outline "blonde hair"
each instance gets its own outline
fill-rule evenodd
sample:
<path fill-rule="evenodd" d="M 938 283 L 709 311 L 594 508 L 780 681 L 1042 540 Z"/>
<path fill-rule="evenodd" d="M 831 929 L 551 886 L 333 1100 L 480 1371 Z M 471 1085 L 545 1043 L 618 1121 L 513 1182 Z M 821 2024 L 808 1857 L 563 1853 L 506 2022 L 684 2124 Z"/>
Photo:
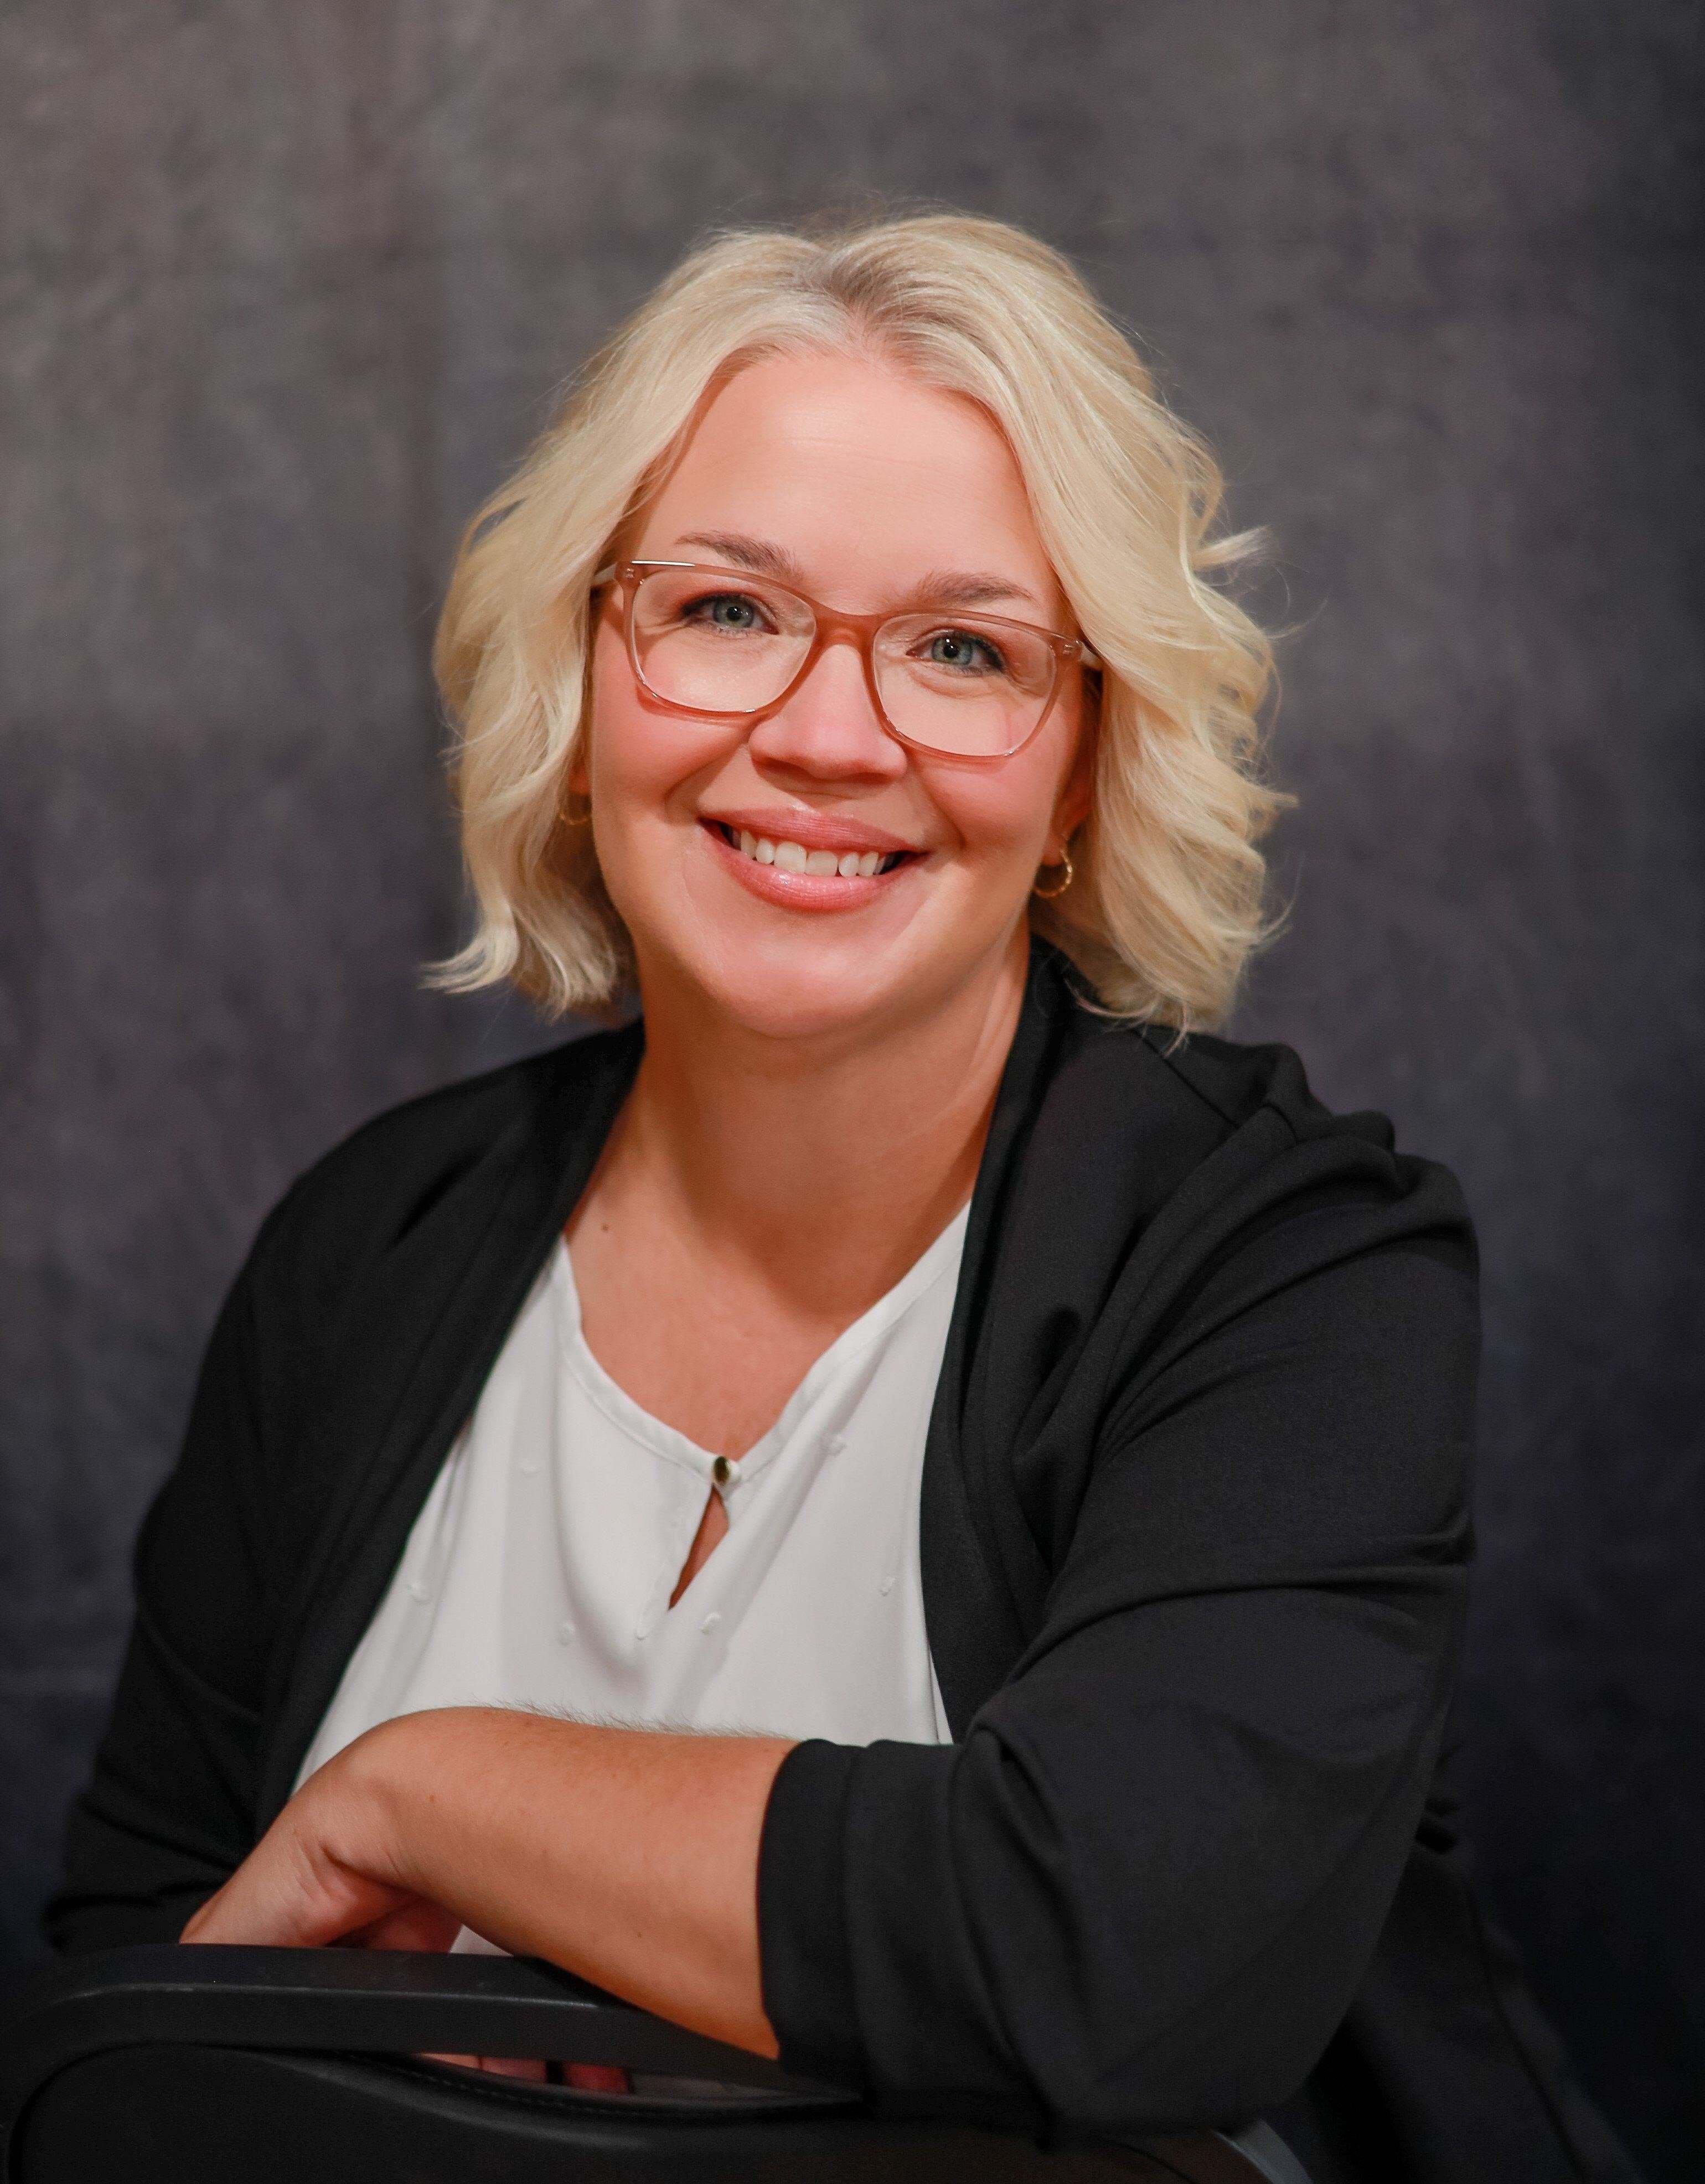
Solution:
<path fill-rule="evenodd" d="M 603 885 L 588 827 L 566 828 L 559 801 L 581 734 L 588 674 L 590 579 L 660 477 L 707 393 L 744 365 L 774 355 L 836 349 L 884 357 L 929 384 L 977 399 L 1003 428 L 1026 483 L 1039 535 L 1084 636 L 1104 663 L 1091 810 L 1072 844 L 1077 880 L 1056 901 L 1031 900 L 1033 924 L 1067 951 L 1108 1013 L 1191 1028 L 1223 1020 L 1251 952 L 1279 929 L 1262 922 L 1266 861 L 1255 844 L 1290 797 L 1261 781 L 1259 709 L 1273 677 L 1268 638 L 1217 582 L 1252 552 L 1254 535 L 1213 536 L 1223 484 L 1211 453 L 1165 406 L 1137 353 L 1065 258 L 1023 231 L 989 218 L 934 213 L 812 228 L 723 230 L 688 256 L 571 382 L 553 422 L 464 533 L 437 633 L 433 668 L 458 737 L 455 767 L 465 857 L 478 916 L 473 939 L 432 975 L 456 990 L 509 981 L 552 1013 L 607 1006 L 632 973 L 627 933 Z"/>

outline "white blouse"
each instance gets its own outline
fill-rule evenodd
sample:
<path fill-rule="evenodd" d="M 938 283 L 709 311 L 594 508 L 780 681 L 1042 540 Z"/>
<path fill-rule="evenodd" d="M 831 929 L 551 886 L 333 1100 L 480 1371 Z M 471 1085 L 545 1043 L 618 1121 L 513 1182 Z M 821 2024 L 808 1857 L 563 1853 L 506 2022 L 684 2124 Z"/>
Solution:
<path fill-rule="evenodd" d="M 920 1576 L 919 1499 L 924 1443 L 956 1286 L 968 1209 L 963 1209 L 898 1283 L 816 1360 L 770 1430 L 737 1462 L 718 1458 L 642 1409 L 604 1371 L 585 1343 L 570 1252 L 558 1240 L 413 1528 L 387 1593 L 351 1658 L 297 1776 L 299 1782 L 370 1726 L 404 1713 L 461 1703 L 529 1708 L 598 1720 L 868 1743 L 880 1737 L 931 1744 L 951 1741 L 928 1650 Z M 672 1607 L 669 1601 L 713 1490 L 722 1494 L 729 1529 Z"/>

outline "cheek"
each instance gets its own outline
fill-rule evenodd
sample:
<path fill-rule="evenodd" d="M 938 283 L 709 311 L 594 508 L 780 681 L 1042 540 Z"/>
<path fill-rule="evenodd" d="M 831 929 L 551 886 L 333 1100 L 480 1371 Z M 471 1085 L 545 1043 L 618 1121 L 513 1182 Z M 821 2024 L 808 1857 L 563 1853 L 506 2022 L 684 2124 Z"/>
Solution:
<path fill-rule="evenodd" d="M 596 787 L 602 822 L 622 827 L 659 815 L 669 794 L 715 755 L 716 738 L 706 736 L 698 725 L 655 713 L 645 705 L 619 635 L 605 628 L 599 633 L 588 700 L 582 762 Z"/>
<path fill-rule="evenodd" d="M 697 860 L 681 854 L 696 822 L 697 790 L 727 759 L 731 733 L 725 724 L 697 722 L 657 710 L 646 703 L 619 637 L 596 648 L 587 705 L 582 758 L 594 807 L 596 847 L 605 888 L 641 953 L 654 945 L 691 947 L 690 933 L 699 922 L 693 891 Z"/>
<path fill-rule="evenodd" d="M 581 759 L 598 783 L 601 799 L 610 790 L 618 789 L 637 766 L 644 766 L 648 755 L 637 688 L 621 639 L 606 625 L 600 629 L 594 646 Z"/>
<path fill-rule="evenodd" d="M 1069 753 L 1067 746 L 1039 738 L 1039 743 L 1000 766 L 984 772 L 940 767 L 928 786 L 933 800 L 971 857 L 1000 866 L 1029 868 L 1040 861 Z"/>

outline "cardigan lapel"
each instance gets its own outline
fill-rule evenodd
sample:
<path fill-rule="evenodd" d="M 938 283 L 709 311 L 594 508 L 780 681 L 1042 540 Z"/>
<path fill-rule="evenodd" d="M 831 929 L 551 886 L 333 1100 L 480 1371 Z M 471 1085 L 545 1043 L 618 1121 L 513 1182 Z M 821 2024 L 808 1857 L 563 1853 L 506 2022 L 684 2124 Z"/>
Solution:
<path fill-rule="evenodd" d="M 1167 1028 L 1126 1025 L 1082 1005 L 1068 958 L 1039 939 L 974 1193 L 961 1279 L 928 1440 L 922 1488 L 921 1540 L 926 1621 L 942 1696 L 955 1736 L 1015 1669 L 1041 1618 L 1056 1558 L 1070 1526 L 1132 1313 L 1106 1312 L 1117 1288 L 1141 1283 L 1135 1249 L 1163 1206 L 1230 1127 L 1213 1102 L 1188 1085 L 1155 1045 Z"/>
<path fill-rule="evenodd" d="M 1011 1485 L 991 1475 L 987 1440 L 970 1429 L 967 1412 L 996 1261 L 1023 1150 L 1048 1083 L 1060 1065 L 1061 1048 L 1081 1018 L 1067 986 L 1063 961 L 1048 944 L 1033 939 L 1023 1003 L 1000 1084 L 972 1199 L 959 1281 L 926 1442 L 921 1492 L 920 1547 L 926 1623 L 938 1683 L 956 1739 L 983 1701 L 1001 1682 L 1028 1637 L 1025 1607 L 1002 1576 L 995 1502 Z"/>
<path fill-rule="evenodd" d="M 309 1476 L 332 1481 L 332 1496 L 279 1618 L 270 1679 L 258 1836 L 288 1798 L 296 1772 L 354 1649 L 380 1602 L 415 1518 L 532 1286 L 585 1187 L 632 1079 L 644 1045 L 638 1022 L 613 1034 L 571 1042 L 551 1056 L 536 1099 L 509 1137 L 387 1254 L 339 1345 L 305 1435 L 302 1461 Z"/>

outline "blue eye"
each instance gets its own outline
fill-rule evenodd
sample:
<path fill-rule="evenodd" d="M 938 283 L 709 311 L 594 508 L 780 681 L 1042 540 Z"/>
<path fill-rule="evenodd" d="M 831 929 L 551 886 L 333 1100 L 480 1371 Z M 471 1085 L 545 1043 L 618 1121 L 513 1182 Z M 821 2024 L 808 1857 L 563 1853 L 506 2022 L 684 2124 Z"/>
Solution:
<path fill-rule="evenodd" d="M 716 629 L 741 633 L 763 627 L 757 603 L 748 596 L 731 592 L 703 595 L 688 603 L 682 610 L 683 618 Z"/>
<path fill-rule="evenodd" d="M 996 648 L 987 639 L 964 630 L 938 631 L 930 639 L 928 657 L 931 664 L 961 671 L 981 669 L 1000 672 L 1006 664 Z"/>

